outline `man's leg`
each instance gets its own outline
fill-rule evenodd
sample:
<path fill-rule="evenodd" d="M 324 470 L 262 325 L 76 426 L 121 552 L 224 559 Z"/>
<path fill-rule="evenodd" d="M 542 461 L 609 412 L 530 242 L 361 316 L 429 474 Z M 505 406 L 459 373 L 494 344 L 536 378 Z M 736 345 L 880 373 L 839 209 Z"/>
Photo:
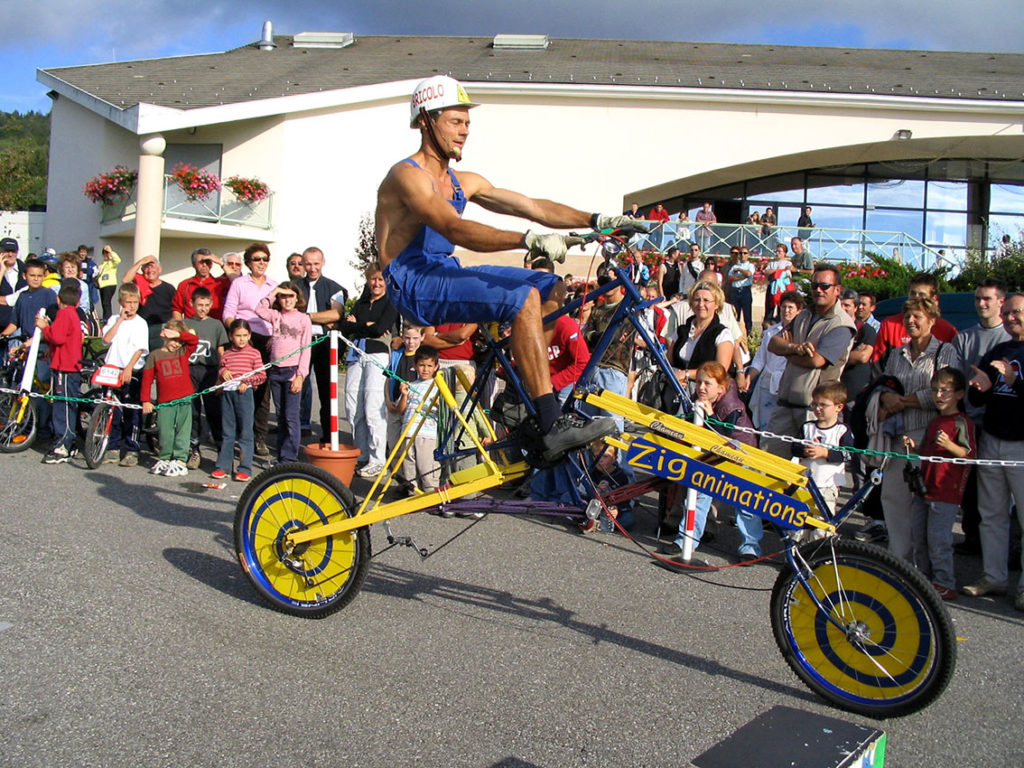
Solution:
<path fill-rule="evenodd" d="M 999 588 L 1005 588 L 1008 580 L 1008 562 L 1010 527 L 1009 512 L 1011 500 L 1011 488 L 1008 481 L 1007 468 L 981 465 L 974 470 L 978 473 L 978 505 L 981 518 L 980 533 L 985 581 Z M 1001 455 L 1006 446 L 1003 442 L 987 433 L 983 433 L 980 442 L 979 458 L 986 459 L 1011 458 Z"/>
<path fill-rule="evenodd" d="M 537 408 L 541 432 L 547 434 L 560 415 L 557 400 L 554 396 L 546 350 L 542 320 L 543 312 L 539 292 L 535 289 L 531 289 L 519 313 L 512 322 L 510 343 L 513 354 L 518 363 L 518 369 L 527 389 Z"/>
<path fill-rule="evenodd" d="M 542 319 L 543 315 L 539 292 L 532 288 L 518 315 L 511 324 L 511 346 L 513 354 L 519 364 L 518 368 L 531 397 L 536 399 L 553 392 L 544 338 Z"/>

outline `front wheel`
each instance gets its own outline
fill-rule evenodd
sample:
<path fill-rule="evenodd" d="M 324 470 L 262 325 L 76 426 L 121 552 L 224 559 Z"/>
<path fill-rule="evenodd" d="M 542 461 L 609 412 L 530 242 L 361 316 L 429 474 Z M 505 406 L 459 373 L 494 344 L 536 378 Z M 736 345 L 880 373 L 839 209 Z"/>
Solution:
<path fill-rule="evenodd" d="M 875 718 L 906 715 L 926 707 L 945 690 L 955 667 L 956 643 L 951 619 L 932 585 L 913 567 L 882 549 L 865 543 L 832 538 L 802 547 L 794 556 L 803 579 L 790 567 L 781 572 L 774 586 L 771 599 L 771 620 L 777 644 L 789 665 L 809 688 L 842 709 Z"/>
<path fill-rule="evenodd" d="M 37 431 L 37 415 L 36 404 L 30 397 L 9 393 L 0 393 L 0 452 L 7 453 L 14 453 L 21 452 L 29 448 L 34 441 Z"/>
<path fill-rule="evenodd" d="M 94 469 L 101 464 L 109 443 L 111 429 L 114 413 L 114 407 L 107 403 L 97 403 L 92 412 L 86 432 L 83 447 L 84 457 L 89 468 Z"/>
<path fill-rule="evenodd" d="M 352 516 L 357 508 L 351 490 L 324 470 L 302 463 L 289 463 L 273 467 L 252 480 L 238 502 L 234 526 L 236 551 L 245 573 L 261 596 L 277 610 L 301 617 L 321 618 L 340 610 L 354 598 L 364 581 L 371 554 L 369 531 L 365 527 L 308 542 L 288 552 L 284 546 L 284 537 L 288 532 L 308 529 Z"/>

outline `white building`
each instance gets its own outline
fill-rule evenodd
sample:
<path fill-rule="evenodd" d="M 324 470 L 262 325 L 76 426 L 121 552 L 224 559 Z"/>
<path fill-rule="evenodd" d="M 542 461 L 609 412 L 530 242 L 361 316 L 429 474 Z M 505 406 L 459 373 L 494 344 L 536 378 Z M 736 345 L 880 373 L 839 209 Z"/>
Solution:
<path fill-rule="evenodd" d="M 107 241 L 126 256 L 160 255 L 167 271 L 184 270 L 193 247 L 235 251 L 256 240 L 270 243 L 278 276 L 288 253 L 315 244 L 327 253 L 328 273 L 352 285 L 356 277 L 343 271 L 354 253 L 359 218 L 373 210 L 377 186 L 391 165 L 418 147 L 418 132 L 409 129 L 408 97 L 418 79 L 442 72 L 460 79 L 477 103 L 464 164 L 502 186 L 596 211 L 613 212 L 663 201 L 673 214 L 712 199 L 721 221 L 743 222 L 749 211 L 775 206 L 781 224 L 795 224 L 801 205 L 813 204 L 817 226 L 856 229 L 898 229 L 935 248 L 958 249 L 1019 228 L 1024 197 L 1024 59 L 1023 55 L 512 37 L 401 37 L 306 33 L 273 37 L 223 53 L 40 70 L 36 76 L 53 94 L 47 238 L 56 248 Z M 222 176 L 260 177 L 273 191 L 273 198 L 252 210 L 232 204 L 227 191 L 203 205 L 183 203 L 176 188 L 164 196 L 164 174 L 178 161 L 192 162 Z M 101 210 L 80 191 L 87 179 L 118 164 L 141 171 L 137 194 L 124 215 L 101 224 Z M 513 228 L 524 226 L 470 207 L 473 218 Z"/>

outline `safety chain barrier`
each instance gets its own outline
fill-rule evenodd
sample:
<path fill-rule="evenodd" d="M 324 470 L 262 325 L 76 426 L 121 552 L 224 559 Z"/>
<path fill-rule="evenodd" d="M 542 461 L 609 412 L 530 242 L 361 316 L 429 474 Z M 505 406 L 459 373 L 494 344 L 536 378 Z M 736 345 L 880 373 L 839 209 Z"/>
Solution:
<path fill-rule="evenodd" d="M 909 453 L 900 453 L 814 443 L 797 437 L 729 424 L 718 420 L 711 416 L 706 416 L 704 421 L 708 424 L 761 437 L 773 438 L 783 442 L 811 446 L 820 446 L 850 454 L 869 456 L 884 459 L 893 458 L 924 462 L 977 466 L 991 466 L 1011 468 L 1024 467 L 1024 461 L 927 456 Z M 282 361 L 329 339 L 329 333 L 290 353 L 236 378 L 220 383 L 200 392 L 176 400 L 154 405 L 154 410 L 177 405 L 230 386 L 236 386 L 239 381 L 266 370 Z M 29 392 L 28 397 L 58 401 L 63 401 L 94 405 L 103 403 L 123 408 L 142 410 L 140 404 L 116 403 L 109 401 Z M 401 383 L 409 384 L 387 366 L 382 365 L 358 346 L 355 342 L 337 331 L 333 331 L 341 341 L 349 345 L 349 350 L 365 358 L 366 362 L 380 369 L 384 375 Z M 6 394 L 23 395 L 19 390 L 0 387 L 0 393 Z"/>
<path fill-rule="evenodd" d="M 242 381 L 258 373 L 265 371 L 284 360 L 327 340 L 330 335 L 324 335 L 299 348 L 288 354 L 267 363 L 253 370 L 242 375 L 220 383 L 194 394 L 163 403 L 154 404 L 154 411 L 188 402 L 207 394 L 227 388 L 234 388 Z M 31 398 L 43 399 L 53 401 L 72 402 L 92 405 L 103 404 L 121 408 L 141 410 L 143 406 L 139 404 L 117 402 L 101 399 L 93 399 L 33 392 L 24 393 L 20 390 L 0 387 L 0 393 L 21 396 L 26 394 Z"/>
<path fill-rule="evenodd" d="M 824 447 L 830 450 L 835 450 L 845 453 L 876 457 L 884 459 L 893 458 L 934 463 L 947 463 L 963 465 L 1011 467 L 1024 467 L 1024 461 L 985 459 L 972 459 L 951 457 L 923 456 L 907 452 L 903 453 L 879 451 L 818 443 L 787 435 L 782 435 L 747 427 L 738 426 L 719 421 L 713 417 L 706 416 L 706 423 L 739 432 L 772 438 L 788 443 Z"/>

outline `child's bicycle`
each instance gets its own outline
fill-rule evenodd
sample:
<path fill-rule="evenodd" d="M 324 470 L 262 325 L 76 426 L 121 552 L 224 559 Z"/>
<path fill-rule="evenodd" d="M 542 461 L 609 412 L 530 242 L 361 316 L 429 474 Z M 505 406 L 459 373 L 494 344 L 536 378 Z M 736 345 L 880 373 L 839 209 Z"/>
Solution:
<path fill-rule="evenodd" d="M 89 468 L 95 469 L 102 463 L 107 450 L 114 418 L 120 418 L 118 409 L 121 405 L 116 393 L 121 387 L 122 368 L 100 364 L 91 373 L 90 382 L 93 387 L 91 394 L 99 393 L 99 398 L 94 400 L 85 430 L 83 442 L 83 455 Z"/>
<path fill-rule="evenodd" d="M 626 243 L 627 233 L 592 234 L 587 239 L 601 242 L 605 261 L 614 269 L 616 280 L 560 309 L 554 316 L 575 312 L 581 304 L 621 285 L 627 295 L 598 343 L 567 407 L 574 412 L 583 403 L 624 417 L 641 431 L 604 438 L 649 478 L 602 494 L 591 479 L 581 454 L 574 451 L 555 463 L 567 469 L 578 491 L 575 504 L 547 504 L 551 515 L 571 514 L 578 521 L 595 520 L 602 508 L 674 483 L 695 488 L 771 522 L 781 533 L 787 563 L 773 585 L 769 611 L 775 639 L 786 661 L 807 686 L 840 708 L 877 718 L 911 713 L 928 705 L 946 688 L 955 667 L 956 645 L 951 619 L 931 584 L 911 565 L 874 546 L 842 538 L 836 530 L 869 494 L 871 483 L 856 491 L 850 501 L 833 515 L 804 467 L 613 393 L 589 387 L 598 362 L 625 323 L 631 324 L 654 351 L 659 349 L 636 317 L 646 306 L 632 279 L 640 270 Z M 371 556 L 370 525 L 383 522 L 389 543 L 414 545 L 411 540 L 393 536 L 388 520 L 422 510 L 544 513 L 544 502 L 474 498 L 544 465 L 530 400 L 505 351 L 507 340 L 488 339 L 489 353 L 461 408 L 440 373 L 421 407 L 429 408 L 441 398 L 456 417 L 447 436 L 439 435 L 438 444 L 459 446 L 459 433 L 467 433 L 474 448 L 450 452 L 449 458 L 475 452 L 479 464 L 452 473 L 447 486 L 397 501 L 384 502 L 390 479 L 404 459 L 404 438 L 361 503 L 345 485 L 324 471 L 298 462 L 274 467 L 251 481 L 238 504 L 234 528 L 237 555 L 254 588 L 276 609 L 299 616 L 321 618 L 341 609 L 355 597 L 365 579 Z M 490 415 L 509 429 L 508 438 L 481 440 L 470 428 L 466 415 L 476 406 L 488 374 L 496 365 L 503 370 L 511 397 L 496 403 Z M 676 385 L 686 413 L 691 407 L 660 350 L 655 362 Z M 801 546 L 797 534 L 802 530 L 822 537 Z"/>
<path fill-rule="evenodd" d="M 0 453 L 15 453 L 27 450 L 34 442 L 38 428 L 37 405 L 29 393 L 22 389 L 23 377 L 29 344 L 11 345 L 4 356 L 0 369 Z M 49 387 L 33 376 L 32 389 L 37 392 L 47 392 Z"/>

